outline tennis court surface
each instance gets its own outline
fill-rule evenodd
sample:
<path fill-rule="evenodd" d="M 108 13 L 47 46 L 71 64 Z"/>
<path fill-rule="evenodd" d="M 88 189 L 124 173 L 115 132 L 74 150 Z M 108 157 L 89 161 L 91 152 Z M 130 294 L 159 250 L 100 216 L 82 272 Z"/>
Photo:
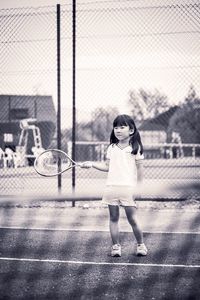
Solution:
<path fill-rule="evenodd" d="M 127 299 L 200 299 L 200 232 L 199 201 L 189 201 L 181 204 L 173 203 L 158 203 L 138 202 L 138 214 L 144 233 L 145 242 L 150 252 L 147 257 L 138 257 L 134 254 L 136 245 L 122 208 L 120 222 L 122 253 L 122 258 L 111 258 L 110 253 L 111 242 L 108 227 L 108 215 L 107 208 L 91 203 L 89 208 L 82 203 L 77 207 L 70 207 L 68 203 L 55 201 L 20 205 L 19 203 L 3 205 L 1 200 L 0 214 L 0 299 Z"/>

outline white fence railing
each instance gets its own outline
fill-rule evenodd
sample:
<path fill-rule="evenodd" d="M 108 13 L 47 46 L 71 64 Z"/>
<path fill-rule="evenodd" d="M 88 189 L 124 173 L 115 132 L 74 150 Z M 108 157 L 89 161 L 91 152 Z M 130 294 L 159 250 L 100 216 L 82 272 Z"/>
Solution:
<path fill-rule="evenodd" d="M 144 148 L 145 158 L 149 159 L 152 158 L 158 158 L 156 159 L 163 158 L 169 159 L 176 158 L 183 158 L 185 157 L 190 158 L 195 158 L 200 155 L 200 150 L 198 153 L 197 149 L 200 149 L 200 144 L 186 144 L 180 143 L 182 144 L 172 143 L 158 143 L 156 144 L 144 144 Z M 91 141 L 76 141 L 77 151 L 77 159 L 84 160 L 80 158 L 83 157 L 89 160 L 95 157 L 96 159 L 101 161 L 105 159 L 106 150 L 109 144 L 109 143 L 105 142 Z M 68 153 L 71 154 L 72 145 L 70 141 L 68 144 Z M 83 155 L 84 152 L 84 157 Z"/>

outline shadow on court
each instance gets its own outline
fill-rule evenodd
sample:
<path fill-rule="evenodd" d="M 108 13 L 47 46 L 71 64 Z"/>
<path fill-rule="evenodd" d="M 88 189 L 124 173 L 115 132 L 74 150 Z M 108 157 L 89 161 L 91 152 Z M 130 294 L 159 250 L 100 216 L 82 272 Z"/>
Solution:
<path fill-rule="evenodd" d="M 191 213 L 185 223 L 181 217 L 182 211 L 178 216 L 176 212 L 171 212 L 173 223 L 166 220 L 165 228 L 162 222 L 164 211 L 160 214 L 152 210 L 146 211 L 141 219 L 144 228 L 151 222 L 151 230 L 144 232 L 145 241 L 149 249 L 148 257 L 136 257 L 135 252 L 135 241 L 131 233 L 125 230 L 121 232 L 122 258 L 111 258 L 110 253 L 110 237 L 108 230 L 107 210 L 93 209 L 86 210 L 79 208 L 64 209 L 54 208 L 50 209 L 40 208 L 0 208 L 1 219 L 0 240 L 0 299 L 124 299 L 128 300 L 141 299 L 172 299 L 195 300 L 200 299 L 200 291 L 199 284 L 200 272 L 199 255 L 200 243 L 198 227 L 200 219 L 198 211 Z M 122 214 L 122 221 L 121 228 L 127 228 Z M 183 232 L 177 232 L 177 228 L 183 228 Z M 166 212 L 166 218 L 170 214 Z"/>

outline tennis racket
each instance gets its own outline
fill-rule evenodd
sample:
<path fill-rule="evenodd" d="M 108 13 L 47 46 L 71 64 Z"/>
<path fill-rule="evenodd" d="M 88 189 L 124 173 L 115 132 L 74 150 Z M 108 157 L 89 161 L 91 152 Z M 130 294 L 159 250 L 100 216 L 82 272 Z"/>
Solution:
<path fill-rule="evenodd" d="M 34 162 L 34 168 L 37 173 L 42 176 L 49 177 L 57 176 L 58 175 L 74 167 L 79 166 L 81 165 L 72 160 L 64 151 L 56 149 L 48 149 L 39 154 L 36 158 Z"/>

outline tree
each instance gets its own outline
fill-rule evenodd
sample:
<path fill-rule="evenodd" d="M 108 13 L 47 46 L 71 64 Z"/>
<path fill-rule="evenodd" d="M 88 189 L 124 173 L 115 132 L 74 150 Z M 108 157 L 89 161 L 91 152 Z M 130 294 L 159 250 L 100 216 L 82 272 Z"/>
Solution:
<path fill-rule="evenodd" d="M 168 127 L 169 132 L 173 132 L 171 131 L 177 132 L 180 134 L 182 142 L 185 143 L 200 143 L 200 121 L 199 123 L 200 117 L 200 99 L 197 95 L 194 87 L 190 86 L 188 94 L 185 99 L 183 103 L 180 107 L 174 114 L 171 118 L 169 124 L 169 129 Z"/>
<path fill-rule="evenodd" d="M 76 141 L 90 141 L 94 140 L 99 141 L 109 141 L 110 134 L 112 129 L 112 124 L 114 119 L 118 114 L 118 110 L 114 107 L 110 107 L 110 106 L 106 108 L 100 107 L 96 108 L 92 113 L 92 118 L 90 121 L 86 122 L 81 122 L 76 124 Z M 69 141 L 72 141 L 72 128 L 68 128 L 63 130 L 62 131 L 62 136 L 61 134 L 62 143 L 61 141 L 62 149 L 62 150 L 67 151 L 67 146 Z M 51 148 L 57 148 L 57 141 L 55 138 L 51 143 Z"/>
<path fill-rule="evenodd" d="M 115 117 L 119 114 L 118 109 L 114 107 L 109 106 L 105 108 L 101 107 L 96 108 L 92 113 L 91 129 L 92 133 L 92 138 L 93 140 L 104 141 L 108 141 L 109 139 L 112 128 L 113 121 Z"/>
<path fill-rule="evenodd" d="M 90 141 L 91 139 L 91 121 L 87 122 L 81 122 L 76 124 L 76 141 Z M 72 139 L 72 128 L 67 128 L 69 129 L 64 129 L 62 132 L 62 143 L 67 143 L 67 141 L 71 141 Z"/>
<path fill-rule="evenodd" d="M 154 92 L 146 91 L 142 88 L 137 92 L 133 90 L 132 89 L 129 93 L 129 97 L 128 102 L 131 107 L 132 116 L 138 125 L 142 123 L 145 119 L 152 118 L 165 111 L 169 109 L 170 106 L 169 103 L 167 96 L 160 93 L 156 88 Z"/>

